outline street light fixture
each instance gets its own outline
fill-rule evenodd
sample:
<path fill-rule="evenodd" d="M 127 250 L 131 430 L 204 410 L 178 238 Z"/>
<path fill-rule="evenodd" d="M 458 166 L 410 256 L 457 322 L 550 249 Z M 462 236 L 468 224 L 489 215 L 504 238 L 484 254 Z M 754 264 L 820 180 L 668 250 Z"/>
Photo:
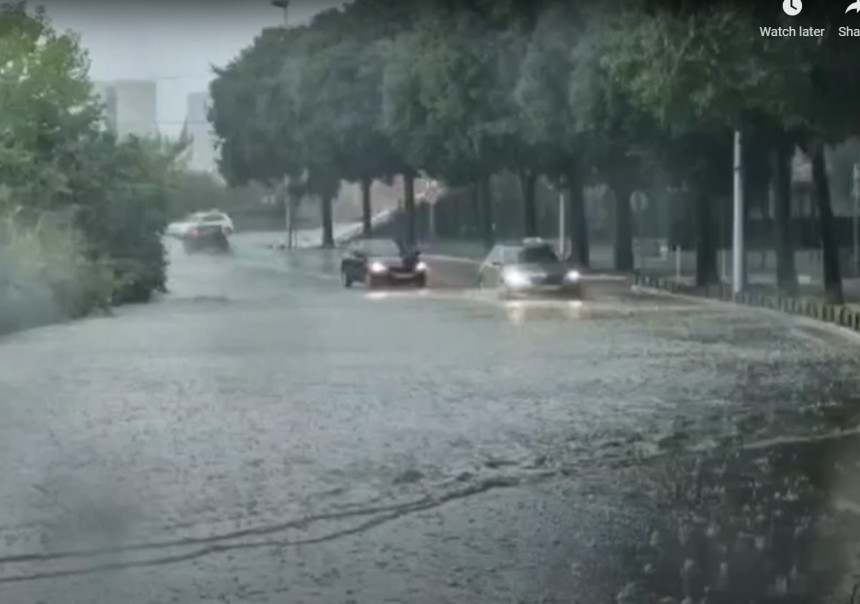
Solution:
<path fill-rule="evenodd" d="M 281 8 L 283 11 L 283 26 L 286 27 L 288 26 L 288 11 L 290 0 L 272 0 L 271 5 L 277 8 Z"/>

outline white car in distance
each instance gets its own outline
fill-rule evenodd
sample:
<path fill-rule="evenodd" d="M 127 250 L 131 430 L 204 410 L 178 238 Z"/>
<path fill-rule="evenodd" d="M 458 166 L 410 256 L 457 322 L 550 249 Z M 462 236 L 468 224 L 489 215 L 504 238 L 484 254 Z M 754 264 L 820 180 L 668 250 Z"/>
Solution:
<path fill-rule="evenodd" d="M 217 225 L 222 227 L 226 235 L 232 234 L 235 230 L 234 224 L 231 218 L 225 213 L 219 210 L 209 210 L 211 211 L 198 212 L 191 214 L 182 220 L 174 222 L 169 224 L 166 231 L 167 235 L 179 238 L 185 237 L 192 228 L 200 225 L 213 226 Z"/>

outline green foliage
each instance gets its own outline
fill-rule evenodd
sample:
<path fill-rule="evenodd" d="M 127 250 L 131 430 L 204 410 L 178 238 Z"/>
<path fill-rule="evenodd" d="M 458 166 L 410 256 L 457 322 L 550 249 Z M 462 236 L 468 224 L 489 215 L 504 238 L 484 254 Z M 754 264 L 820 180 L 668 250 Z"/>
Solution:
<path fill-rule="evenodd" d="M 587 220 L 578 207 L 583 185 L 608 183 L 618 195 L 626 196 L 632 187 L 682 188 L 699 222 L 697 248 L 703 258 L 713 256 L 715 242 L 707 240 L 715 208 L 730 191 L 731 132 L 738 127 L 746 132 L 750 191 L 760 198 L 767 187 L 774 150 L 798 144 L 815 155 L 824 143 L 835 144 L 856 133 L 860 122 L 853 100 L 860 94 L 860 71 L 847 45 L 838 43 L 837 23 L 812 23 L 809 10 L 793 20 L 750 2 L 719 0 L 706 5 L 683 0 L 669 2 L 608 0 L 600 3 L 497 0 L 404 3 L 393 0 L 356 0 L 342 8 L 325 11 L 305 27 L 267 29 L 213 82 L 213 123 L 222 140 L 220 168 L 229 182 L 280 182 L 286 175 L 305 191 L 327 181 L 383 179 L 393 174 L 425 174 L 455 186 L 483 182 L 504 170 L 519 175 L 524 187 L 524 223 L 534 222 L 535 210 L 529 191 L 538 174 L 571 189 L 571 220 L 579 225 Z M 827 25 L 825 38 L 761 36 L 759 27 Z M 491 230 L 492 212 L 506 209 L 478 194 L 485 230 Z M 617 211 L 616 238 L 630 238 L 629 220 Z"/>
<path fill-rule="evenodd" d="M 46 214 L 34 225 L 28 225 L 8 215 L 0 224 L 0 334 L 54 321 L 83 316 L 95 309 L 106 309 L 111 304 L 116 285 L 110 263 L 102 257 L 93 257 L 90 246 L 85 237 L 66 220 L 55 214 Z"/>
<path fill-rule="evenodd" d="M 87 75 L 88 61 L 74 34 L 54 31 L 44 10 L 31 10 L 23 3 L 0 6 L 0 102 L 4 108 L 0 120 L 0 180 L 4 184 L 0 201 L 0 219 L 2 223 L 0 287 L 0 329 L 5 330 L 62 318 L 78 316 L 111 303 L 148 300 L 152 294 L 164 289 L 166 265 L 161 237 L 167 221 L 168 178 L 185 145 L 135 139 L 120 141 L 100 130 L 100 108 Z"/>

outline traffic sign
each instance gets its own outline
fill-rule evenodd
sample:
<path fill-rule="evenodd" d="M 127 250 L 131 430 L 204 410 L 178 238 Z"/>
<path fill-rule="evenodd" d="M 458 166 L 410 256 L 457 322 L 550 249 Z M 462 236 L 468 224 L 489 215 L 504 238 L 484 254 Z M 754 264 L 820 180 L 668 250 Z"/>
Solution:
<path fill-rule="evenodd" d="M 630 205 L 634 212 L 640 213 L 646 210 L 648 206 L 648 200 L 647 196 L 644 192 L 640 191 L 634 191 L 630 197 Z"/>
<path fill-rule="evenodd" d="M 434 180 L 425 181 L 425 185 L 421 194 L 422 201 L 434 206 L 437 202 L 440 195 L 440 186 L 438 181 Z"/>

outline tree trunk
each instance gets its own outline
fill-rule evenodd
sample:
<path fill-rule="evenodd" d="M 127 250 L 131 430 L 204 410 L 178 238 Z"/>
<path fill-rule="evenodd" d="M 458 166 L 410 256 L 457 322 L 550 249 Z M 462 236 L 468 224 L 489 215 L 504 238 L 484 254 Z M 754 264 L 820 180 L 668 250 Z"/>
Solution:
<path fill-rule="evenodd" d="M 361 179 L 361 194 L 363 235 L 366 237 L 370 237 L 372 232 L 372 225 L 371 220 L 372 216 L 371 199 L 371 193 L 372 179 L 366 177 Z"/>
<path fill-rule="evenodd" d="M 323 195 L 320 197 L 321 203 L 321 214 L 323 234 L 322 235 L 322 247 L 327 248 L 331 248 L 335 247 L 333 233 L 333 216 L 332 209 L 333 199 L 327 195 Z"/>
<path fill-rule="evenodd" d="M 776 277 L 778 291 L 783 294 L 793 296 L 798 293 L 798 282 L 795 263 L 795 256 L 791 230 L 791 181 L 792 177 L 791 166 L 793 143 L 784 133 L 780 133 L 771 151 L 771 176 L 774 205 L 773 223 L 774 227 L 774 246 L 776 258 Z"/>
<path fill-rule="evenodd" d="M 581 267 L 586 268 L 590 266 L 588 233 L 587 218 L 585 205 L 584 186 L 578 171 L 572 171 L 568 176 L 569 193 L 568 197 L 567 226 L 566 230 L 571 236 L 571 247 L 570 260 Z"/>
<path fill-rule="evenodd" d="M 631 271 L 634 267 L 632 241 L 632 213 L 630 203 L 630 198 L 634 188 L 628 174 L 622 172 L 616 174 L 611 185 L 615 202 L 614 211 L 614 266 L 617 271 Z"/>
<path fill-rule="evenodd" d="M 695 282 L 697 286 L 702 287 L 719 283 L 716 240 L 715 235 L 715 228 L 712 217 L 712 198 L 705 190 L 696 189 L 692 192 L 695 196 L 696 224 L 696 269 Z"/>
<path fill-rule="evenodd" d="M 522 191 L 523 209 L 524 233 L 525 237 L 536 237 L 538 234 L 537 209 L 536 193 L 537 177 L 537 173 L 530 171 L 520 172 L 519 177 Z"/>
<path fill-rule="evenodd" d="M 404 219 L 405 231 L 403 234 L 404 243 L 410 248 L 416 246 L 416 223 L 415 200 L 415 177 L 411 172 L 403 175 L 404 193 Z"/>
<path fill-rule="evenodd" d="M 838 243 L 835 236 L 833 217 L 823 144 L 814 144 L 811 152 L 812 176 L 820 218 L 821 244 L 823 260 L 823 275 L 825 298 L 828 303 L 839 305 L 844 304 L 844 299 L 839 259 Z"/>
<path fill-rule="evenodd" d="M 470 189 L 470 210 L 466 220 L 461 225 L 465 227 L 465 233 L 468 238 L 472 238 L 480 229 L 482 222 L 481 197 L 480 185 L 476 182 Z M 463 232 L 462 227 L 460 232 Z"/>
<path fill-rule="evenodd" d="M 481 227 L 482 236 L 485 248 L 488 250 L 495 245 L 493 207 L 491 194 L 490 177 L 486 176 L 481 178 L 478 182 L 476 187 L 480 211 Z"/>

